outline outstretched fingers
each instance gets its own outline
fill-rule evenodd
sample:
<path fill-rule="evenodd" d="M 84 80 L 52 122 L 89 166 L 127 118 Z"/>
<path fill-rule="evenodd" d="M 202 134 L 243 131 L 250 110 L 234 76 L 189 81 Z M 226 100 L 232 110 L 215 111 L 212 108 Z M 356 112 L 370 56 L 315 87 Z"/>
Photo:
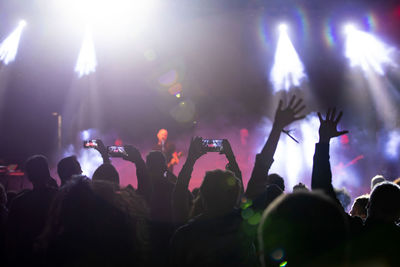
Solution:
<path fill-rule="evenodd" d="M 324 121 L 320 112 L 317 112 L 318 117 L 321 124 L 323 121 Z"/>
<path fill-rule="evenodd" d="M 284 101 L 280 100 L 278 106 L 278 110 L 282 110 L 283 102 Z"/>
<path fill-rule="evenodd" d="M 336 120 L 335 119 L 336 113 L 336 107 L 334 107 L 332 111 L 331 116 L 329 120 L 332 121 Z"/>
<path fill-rule="evenodd" d="M 294 94 L 291 98 L 289 103 L 288 108 L 291 108 L 296 98 L 296 97 Z"/>
<path fill-rule="evenodd" d="M 306 107 L 306 105 L 302 105 L 301 107 L 296 110 L 294 110 L 294 113 L 297 114 L 303 111 Z"/>
<path fill-rule="evenodd" d="M 294 121 L 301 120 L 305 118 L 306 116 L 307 115 L 302 115 L 304 116 L 294 117 Z"/>
<path fill-rule="evenodd" d="M 334 119 L 335 124 L 338 124 L 341 119 L 341 118 L 343 114 L 343 112 L 341 111 L 336 119 L 335 121 Z"/>
<path fill-rule="evenodd" d="M 295 110 L 302 104 L 303 100 L 303 98 L 302 100 L 301 98 L 297 100 L 295 104 L 292 108 L 294 110 Z"/>
<path fill-rule="evenodd" d="M 331 114 L 331 110 L 332 109 L 328 108 L 325 119 L 327 122 L 329 119 Z"/>

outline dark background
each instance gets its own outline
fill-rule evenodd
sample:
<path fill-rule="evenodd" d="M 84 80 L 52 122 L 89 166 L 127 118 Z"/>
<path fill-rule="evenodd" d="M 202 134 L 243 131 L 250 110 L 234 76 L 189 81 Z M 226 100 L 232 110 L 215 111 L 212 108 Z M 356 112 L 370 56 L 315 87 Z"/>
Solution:
<path fill-rule="evenodd" d="M 274 99 L 268 77 L 273 62 L 276 40 L 276 24 L 286 20 L 290 25 L 291 38 L 305 66 L 309 79 L 309 86 L 315 102 L 308 104 L 314 109 L 336 105 L 345 110 L 352 104 L 344 100 L 347 89 L 343 81 L 347 62 L 343 55 L 343 41 L 340 33 L 334 47 L 327 47 L 324 38 L 324 23 L 328 17 L 331 24 L 338 28 L 349 19 L 357 20 L 372 10 L 377 17 L 379 25 L 375 32 L 387 42 L 398 47 L 400 40 L 400 6 L 398 1 L 292 1 L 286 0 L 272 1 L 216 0 L 202 1 L 164 1 L 161 14 L 149 30 L 133 37 L 126 35 L 112 36 L 108 39 L 95 32 L 94 36 L 98 65 L 96 73 L 89 78 L 78 79 L 74 69 L 83 37 L 83 26 L 47 7 L 50 0 L 34 1 L 1 0 L 0 5 L 0 40 L 4 39 L 15 27 L 19 19 L 23 18 L 29 23 L 23 32 L 16 61 L 1 68 L 0 83 L 1 126 L 0 131 L 0 157 L 8 161 L 21 161 L 31 154 L 40 153 L 50 155 L 56 150 L 57 123 L 51 112 L 59 112 L 64 116 L 63 145 L 75 142 L 78 131 L 90 128 L 96 128 L 105 133 L 112 133 L 119 138 L 140 143 L 154 141 L 155 132 L 161 128 L 168 128 L 173 139 L 189 136 L 200 125 L 214 127 L 223 119 L 225 125 L 234 125 L 251 129 L 257 125 L 264 116 L 271 116 L 270 105 Z M 182 88 L 182 99 L 178 99 L 168 93 L 168 89 L 158 85 L 157 78 L 171 69 L 177 70 Z M 186 122 L 180 122 L 174 119 L 170 112 L 183 100 L 195 105 L 195 116 Z M 150 48 L 158 57 L 152 61 L 147 60 L 145 54 Z M 308 22 L 306 26 L 302 25 L 297 13 L 300 8 Z M 354 115 L 344 120 L 345 125 L 354 124 Z"/>

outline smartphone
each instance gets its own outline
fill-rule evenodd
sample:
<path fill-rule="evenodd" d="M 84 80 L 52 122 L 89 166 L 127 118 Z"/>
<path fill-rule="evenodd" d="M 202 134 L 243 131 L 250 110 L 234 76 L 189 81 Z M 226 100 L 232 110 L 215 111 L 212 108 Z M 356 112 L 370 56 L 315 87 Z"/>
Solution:
<path fill-rule="evenodd" d="M 109 156 L 112 157 L 120 157 L 127 156 L 127 154 L 123 146 L 107 146 L 107 151 Z"/>
<path fill-rule="evenodd" d="M 87 140 L 83 141 L 83 147 L 87 149 L 90 148 L 97 148 L 98 146 L 97 140 L 95 139 L 91 140 Z"/>
<path fill-rule="evenodd" d="M 203 139 L 202 142 L 203 147 L 206 152 L 222 152 L 223 150 L 223 140 L 221 139 Z"/>

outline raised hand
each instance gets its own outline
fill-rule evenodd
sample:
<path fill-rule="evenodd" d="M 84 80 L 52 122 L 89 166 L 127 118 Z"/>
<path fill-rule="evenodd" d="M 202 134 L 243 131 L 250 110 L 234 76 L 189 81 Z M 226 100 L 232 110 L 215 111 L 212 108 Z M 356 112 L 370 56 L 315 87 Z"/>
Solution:
<path fill-rule="evenodd" d="M 110 163 L 110 161 L 107 149 L 101 139 L 96 139 L 96 141 L 98 145 L 96 149 L 101 155 L 103 159 L 103 163 Z"/>
<path fill-rule="evenodd" d="M 304 105 L 303 104 L 303 99 L 298 99 L 296 102 L 296 96 L 294 95 L 291 99 L 288 106 L 285 108 L 283 108 L 283 102 L 281 99 L 280 101 L 275 115 L 274 126 L 279 128 L 282 129 L 293 122 L 305 118 L 305 116 L 304 115 L 300 116 L 299 113 L 304 110 L 306 106 Z"/>
<path fill-rule="evenodd" d="M 101 155 L 106 155 L 108 153 L 107 150 L 107 149 L 101 139 L 96 139 L 97 145 L 98 146 L 94 149 L 98 150 Z"/>
<path fill-rule="evenodd" d="M 223 146 L 223 150 L 219 153 L 221 154 L 225 154 L 228 160 L 233 159 L 234 159 L 234 155 L 230 144 L 228 140 L 227 139 L 223 139 L 222 146 Z"/>
<path fill-rule="evenodd" d="M 188 154 L 188 159 L 195 161 L 203 155 L 207 153 L 203 150 L 202 139 L 201 137 L 193 137 L 191 141 Z"/>
<path fill-rule="evenodd" d="M 320 121 L 319 135 L 320 139 L 319 143 L 329 143 L 329 142 L 331 138 L 340 136 L 348 133 L 348 131 L 339 131 L 337 130 L 337 126 L 343 114 L 341 111 L 336 118 L 336 108 L 333 109 L 328 109 L 326 116 L 326 119 L 324 120 L 320 112 L 317 113 Z"/>
<path fill-rule="evenodd" d="M 126 145 L 125 147 L 124 145 L 125 152 L 127 153 L 126 157 L 124 154 L 123 159 L 125 160 L 132 161 L 130 162 L 136 163 L 142 160 L 142 157 L 138 149 L 137 148 L 130 145 Z"/>

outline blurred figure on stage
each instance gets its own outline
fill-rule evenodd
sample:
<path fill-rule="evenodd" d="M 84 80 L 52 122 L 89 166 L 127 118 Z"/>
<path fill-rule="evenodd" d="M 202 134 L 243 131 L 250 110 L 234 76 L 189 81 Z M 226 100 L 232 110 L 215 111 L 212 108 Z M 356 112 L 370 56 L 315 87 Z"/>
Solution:
<path fill-rule="evenodd" d="M 179 162 L 180 157 L 182 156 L 182 152 L 176 152 L 176 148 L 174 144 L 171 142 L 167 141 L 168 135 L 168 131 L 165 129 L 160 129 L 157 134 L 158 142 L 153 148 L 153 150 L 157 151 L 161 151 L 164 155 L 166 159 L 167 163 L 168 170 L 172 173 L 173 173 L 173 166 L 178 164 Z"/>

